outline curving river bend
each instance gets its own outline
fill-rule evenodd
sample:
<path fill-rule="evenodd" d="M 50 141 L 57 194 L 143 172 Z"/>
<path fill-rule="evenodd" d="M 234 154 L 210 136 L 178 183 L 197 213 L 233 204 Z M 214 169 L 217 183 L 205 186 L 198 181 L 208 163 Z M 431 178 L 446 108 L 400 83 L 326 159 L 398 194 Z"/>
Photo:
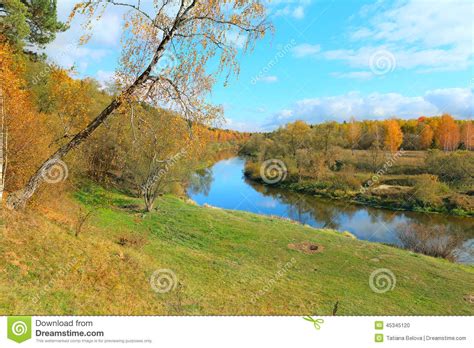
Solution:
<path fill-rule="evenodd" d="M 340 201 L 327 200 L 307 195 L 299 194 L 249 181 L 243 175 L 245 160 L 238 157 L 227 159 L 219 161 L 209 168 L 195 174 L 188 190 L 189 197 L 199 204 L 207 204 L 225 209 L 242 210 L 259 214 L 274 215 L 292 219 L 316 227 L 323 227 L 335 229 L 341 231 L 349 231 L 359 239 L 403 246 L 398 236 L 402 224 L 415 222 L 427 225 L 449 225 L 461 232 L 464 240 L 457 250 L 457 261 L 463 263 L 474 264 L 474 219 L 434 214 L 427 214 L 412 212 L 393 211 L 350 204 Z"/>

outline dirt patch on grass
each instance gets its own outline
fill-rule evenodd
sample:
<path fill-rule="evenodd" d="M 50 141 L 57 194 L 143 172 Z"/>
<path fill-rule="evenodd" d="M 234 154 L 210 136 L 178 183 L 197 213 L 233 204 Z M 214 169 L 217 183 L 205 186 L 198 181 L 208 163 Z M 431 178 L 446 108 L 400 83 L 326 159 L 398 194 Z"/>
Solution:
<path fill-rule="evenodd" d="M 116 240 L 116 243 L 124 247 L 133 247 L 140 248 L 144 246 L 148 241 L 146 237 L 146 236 L 135 234 L 125 234 L 125 235 L 118 236 L 120 237 Z"/>
<path fill-rule="evenodd" d="M 324 248 L 322 245 L 321 245 L 306 241 L 299 243 L 292 243 L 288 244 L 288 248 L 294 250 L 302 252 L 306 254 L 312 254 L 319 253 L 323 252 Z"/>
<path fill-rule="evenodd" d="M 371 193 L 376 196 L 397 196 L 405 194 L 409 192 L 412 188 L 408 186 L 390 185 L 383 184 L 378 186 L 371 189 Z"/>
<path fill-rule="evenodd" d="M 133 212 L 139 212 L 143 211 L 143 210 L 140 205 L 136 204 L 123 204 L 118 206 L 119 208 L 120 209 Z"/>
<path fill-rule="evenodd" d="M 463 298 L 465 301 L 471 304 L 474 304 L 474 294 L 468 294 L 470 295 L 465 295 Z"/>

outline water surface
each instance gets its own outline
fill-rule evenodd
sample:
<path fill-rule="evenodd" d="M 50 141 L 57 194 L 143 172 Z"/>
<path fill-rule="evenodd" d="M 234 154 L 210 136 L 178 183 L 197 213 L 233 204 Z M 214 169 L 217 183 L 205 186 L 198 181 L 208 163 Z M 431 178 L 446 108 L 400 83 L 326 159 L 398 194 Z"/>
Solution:
<path fill-rule="evenodd" d="M 242 210 L 259 214 L 274 215 L 289 218 L 314 227 L 322 227 L 351 232 L 359 239 L 404 246 L 398 236 L 404 223 L 421 223 L 428 226 L 445 225 L 462 233 L 465 242 L 459 247 L 458 256 L 458 262 L 474 264 L 474 219 L 434 214 L 394 211 L 351 204 L 343 201 L 326 200 L 309 195 L 301 194 L 260 184 L 247 180 L 243 174 L 245 159 L 236 157 L 219 161 L 212 167 L 195 174 L 188 192 L 189 197 L 201 205 L 206 204 L 227 209 Z"/>

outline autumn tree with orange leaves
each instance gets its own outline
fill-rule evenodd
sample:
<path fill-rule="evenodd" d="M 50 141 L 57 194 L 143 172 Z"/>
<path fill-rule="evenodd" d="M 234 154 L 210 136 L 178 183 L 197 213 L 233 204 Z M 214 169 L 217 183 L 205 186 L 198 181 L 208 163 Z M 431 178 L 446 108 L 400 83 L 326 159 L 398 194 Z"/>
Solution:
<path fill-rule="evenodd" d="M 417 128 L 418 133 L 417 135 L 418 141 L 417 148 L 420 150 L 427 150 L 432 145 L 434 134 L 434 132 L 430 125 L 423 123 L 418 126 Z"/>
<path fill-rule="evenodd" d="M 2 93 L 4 117 L 4 137 L 6 146 L 4 170 L 5 178 L 5 189 L 9 192 L 20 189 L 25 180 L 33 173 L 34 168 L 40 164 L 40 158 L 48 155 L 48 144 L 51 139 L 46 126 L 46 115 L 36 113 L 30 102 L 31 96 L 26 87 L 26 83 L 23 77 L 25 67 L 21 57 L 15 56 L 15 52 L 9 44 L 4 43 L 0 45 L 0 89 Z"/>
<path fill-rule="evenodd" d="M 385 135 L 384 144 L 386 149 L 393 153 L 397 151 L 400 147 L 403 141 L 403 134 L 400 127 L 399 123 L 395 120 L 388 120 L 384 122 L 385 130 Z"/>
<path fill-rule="evenodd" d="M 436 141 L 439 145 L 444 151 L 453 151 L 457 149 L 459 145 L 460 139 L 460 131 L 458 126 L 453 118 L 447 114 L 442 115 L 435 133 L 435 137 Z"/>

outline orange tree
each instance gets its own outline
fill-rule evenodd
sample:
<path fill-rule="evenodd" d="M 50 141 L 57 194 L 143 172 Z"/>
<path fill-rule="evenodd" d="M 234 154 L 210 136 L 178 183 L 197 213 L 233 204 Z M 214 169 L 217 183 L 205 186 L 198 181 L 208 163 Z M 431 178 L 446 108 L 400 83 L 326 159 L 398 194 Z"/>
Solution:
<path fill-rule="evenodd" d="M 399 123 L 395 120 L 388 120 L 384 122 L 385 129 L 385 133 L 384 144 L 386 149 L 393 153 L 398 150 L 403 141 L 403 134 L 400 127 Z"/>
<path fill-rule="evenodd" d="M 457 149 L 459 145 L 460 139 L 460 131 L 458 126 L 452 116 L 446 114 L 441 116 L 435 134 L 435 138 L 438 145 L 439 146 L 446 151 L 452 151 Z"/>
<path fill-rule="evenodd" d="M 9 44 L 0 42 L 0 87 L 4 100 L 4 136 L 6 140 L 6 150 L 3 155 L 6 178 L 5 189 L 9 192 L 19 189 L 24 181 L 33 173 L 34 168 L 40 164 L 39 157 L 48 155 L 48 144 L 51 138 L 46 125 L 46 116 L 35 112 L 30 102 L 31 97 L 23 77 L 25 67 L 20 54 L 16 54 Z"/>

